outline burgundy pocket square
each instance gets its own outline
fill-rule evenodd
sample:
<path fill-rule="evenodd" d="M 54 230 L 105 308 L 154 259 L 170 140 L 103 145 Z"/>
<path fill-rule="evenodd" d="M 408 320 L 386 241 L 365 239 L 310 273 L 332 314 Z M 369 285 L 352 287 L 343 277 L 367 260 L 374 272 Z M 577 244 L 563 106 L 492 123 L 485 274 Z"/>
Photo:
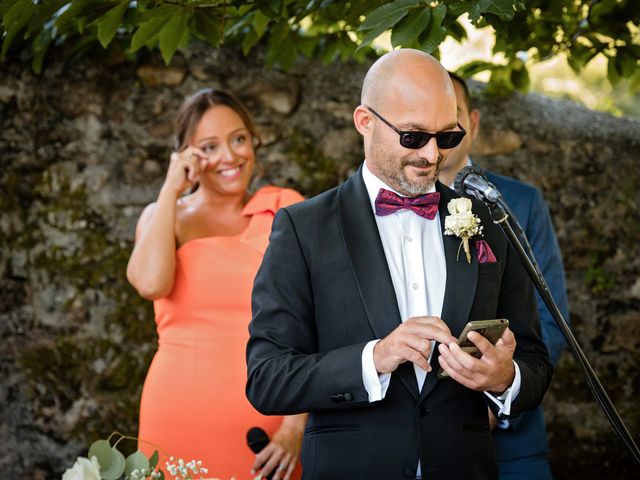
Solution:
<path fill-rule="evenodd" d="M 479 264 L 488 263 L 495 263 L 497 260 L 491 249 L 486 241 L 482 240 L 476 240 L 477 259 Z"/>

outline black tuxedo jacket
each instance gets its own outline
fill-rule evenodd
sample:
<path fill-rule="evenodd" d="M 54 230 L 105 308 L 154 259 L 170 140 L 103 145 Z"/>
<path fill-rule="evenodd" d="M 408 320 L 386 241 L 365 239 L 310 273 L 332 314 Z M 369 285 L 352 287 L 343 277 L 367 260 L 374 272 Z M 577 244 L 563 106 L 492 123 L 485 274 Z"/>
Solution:
<path fill-rule="evenodd" d="M 369 404 L 362 377 L 361 354 L 367 341 L 384 338 L 401 323 L 397 302 L 366 188 L 359 169 L 347 182 L 312 199 L 280 210 L 274 220 L 270 243 L 254 284 L 252 302 L 253 314 L 247 351 L 248 373 L 247 396 L 256 409 L 265 414 L 291 414 L 310 411 L 302 449 L 303 478 L 327 480 L 415 478 L 419 458 L 424 479 L 498 479 L 498 472 L 488 424 L 487 399 L 483 393 L 471 390 L 450 379 L 437 379 L 437 348 L 432 359 L 433 372 L 428 375 L 420 392 L 411 363 L 405 363 L 393 374 L 384 400 Z M 474 200 L 472 211 L 481 218 L 485 238 L 498 260 L 494 263 L 478 264 L 473 240 L 471 265 L 462 252 L 456 261 L 460 238 L 443 234 L 447 273 L 442 317 L 456 337 L 469 319 L 508 318 L 517 341 L 515 358 L 522 375 L 521 391 L 512 405 L 511 416 L 539 405 L 553 372 L 540 333 L 532 285 L 502 232 L 494 225 L 485 206 Z M 458 195 L 439 182 L 436 189 L 441 193 L 440 218 L 443 232 L 447 202 Z"/>

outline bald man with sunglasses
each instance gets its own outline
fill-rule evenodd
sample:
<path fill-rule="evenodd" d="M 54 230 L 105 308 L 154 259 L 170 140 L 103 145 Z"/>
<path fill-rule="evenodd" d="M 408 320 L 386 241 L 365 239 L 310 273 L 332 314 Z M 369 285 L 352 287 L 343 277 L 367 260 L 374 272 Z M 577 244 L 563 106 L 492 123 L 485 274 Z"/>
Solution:
<path fill-rule="evenodd" d="M 269 246 L 253 287 L 253 319 L 247 351 L 248 372 L 247 395 L 255 407 L 265 414 L 310 413 L 302 449 L 303 479 L 496 479 L 498 472 L 486 411 L 487 406 L 502 420 L 539 405 L 553 372 L 541 336 L 532 287 L 516 255 L 481 203 L 472 200 L 472 213 L 480 219 L 484 236 L 471 239 L 469 260 L 460 250 L 461 238 L 443 234 L 447 205 L 459 197 L 436 179 L 449 150 L 459 144 L 466 133 L 457 121 L 455 93 L 447 72 L 433 57 L 413 49 L 392 51 L 373 64 L 364 80 L 360 104 L 354 111 L 354 123 L 364 142 L 365 161 L 359 170 L 342 185 L 298 205 L 281 209 L 275 219 Z M 478 359 L 459 348 L 455 340 L 469 320 L 507 318 L 511 324 L 494 346 L 478 333 L 468 335 L 482 354 Z M 436 372 L 441 368 L 449 377 L 441 378 Z"/>

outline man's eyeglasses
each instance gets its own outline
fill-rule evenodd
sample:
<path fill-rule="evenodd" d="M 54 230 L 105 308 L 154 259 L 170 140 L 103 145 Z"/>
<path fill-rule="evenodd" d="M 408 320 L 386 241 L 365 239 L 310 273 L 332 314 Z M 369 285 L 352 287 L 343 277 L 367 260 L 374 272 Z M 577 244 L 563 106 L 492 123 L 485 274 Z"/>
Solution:
<path fill-rule="evenodd" d="M 432 133 L 421 131 L 402 131 L 397 128 L 370 107 L 365 107 L 397 133 L 400 137 L 400 142 L 401 146 L 411 149 L 417 149 L 421 148 L 429 142 L 431 138 L 436 137 L 437 146 L 442 149 L 448 149 L 453 148 L 459 145 L 466 133 L 463 127 L 458 123 L 457 124 L 461 131 L 447 131 Z"/>

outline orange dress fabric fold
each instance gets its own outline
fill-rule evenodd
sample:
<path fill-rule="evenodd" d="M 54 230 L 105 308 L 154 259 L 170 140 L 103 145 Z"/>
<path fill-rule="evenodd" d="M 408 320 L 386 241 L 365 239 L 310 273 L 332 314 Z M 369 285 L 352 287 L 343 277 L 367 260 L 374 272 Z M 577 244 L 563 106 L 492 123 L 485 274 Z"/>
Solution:
<path fill-rule="evenodd" d="M 248 339 L 248 325 L 251 318 L 251 291 L 254 279 L 267 246 L 274 214 L 279 208 L 303 200 L 296 191 L 269 186 L 261 188 L 250 200 L 241 213 L 251 217 L 248 227 L 239 235 L 198 238 L 185 243 L 176 251 L 176 270 L 173 290 L 168 296 L 154 302 L 159 345 L 148 372 L 143 389 L 140 410 L 139 444 L 142 451 L 150 455 L 154 449 L 150 442 L 160 447 L 166 454 L 189 461 L 193 459 L 201 460 L 209 472 L 205 477 L 243 480 L 253 478 L 250 473 L 255 457 L 246 443 L 246 432 L 252 427 L 261 427 L 271 436 L 281 424 L 282 417 L 260 415 L 250 404 L 245 395 L 246 373 L 246 346 Z M 164 469 L 166 456 L 161 453 L 160 466 Z"/>

